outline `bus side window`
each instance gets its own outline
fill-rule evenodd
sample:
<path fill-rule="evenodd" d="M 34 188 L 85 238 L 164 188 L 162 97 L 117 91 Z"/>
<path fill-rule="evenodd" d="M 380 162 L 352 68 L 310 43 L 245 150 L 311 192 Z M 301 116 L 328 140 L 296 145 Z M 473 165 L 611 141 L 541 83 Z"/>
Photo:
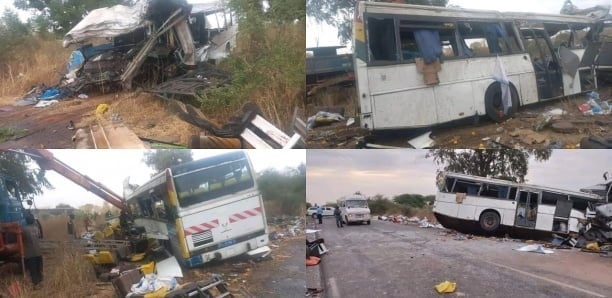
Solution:
<path fill-rule="evenodd" d="M 370 54 L 370 61 L 397 61 L 398 59 L 395 38 L 395 30 L 394 19 L 390 18 L 377 18 L 371 17 L 367 19 L 367 29 Z"/>
<path fill-rule="evenodd" d="M 516 187 L 510 187 L 510 190 L 508 198 L 510 200 L 514 200 L 516 199 L 516 195 L 517 189 Z"/>
<path fill-rule="evenodd" d="M 512 45 L 511 36 L 513 35 L 508 34 L 507 27 L 499 23 L 471 22 L 460 22 L 458 28 L 464 42 L 468 46 L 475 56 L 485 56 L 492 54 L 510 53 L 512 50 Z"/>

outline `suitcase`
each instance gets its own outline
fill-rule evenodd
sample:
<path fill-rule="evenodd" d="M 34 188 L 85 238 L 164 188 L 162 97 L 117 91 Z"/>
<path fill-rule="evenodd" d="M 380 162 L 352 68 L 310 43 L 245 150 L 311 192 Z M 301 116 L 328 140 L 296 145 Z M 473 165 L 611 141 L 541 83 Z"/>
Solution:
<path fill-rule="evenodd" d="M 121 275 L 113 280 L 112 283 L 120 297 L 124 297 L 131 292 L 131 285 L 138 283 L 143 276 L 139 269 L 133 269 L 121 273 Z"/>

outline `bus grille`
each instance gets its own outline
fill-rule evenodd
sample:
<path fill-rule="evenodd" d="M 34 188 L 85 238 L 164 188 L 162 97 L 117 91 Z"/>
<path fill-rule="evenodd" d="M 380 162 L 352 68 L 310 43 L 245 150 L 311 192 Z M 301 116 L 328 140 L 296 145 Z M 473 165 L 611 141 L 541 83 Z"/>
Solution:
<path fill-rule="evenodd" d="M 192 239 L 195 247 L 203 245 L 209 243 L 213 242 L 212 231 L 208 230 L 203 232 L 197 233 L 192 235 Z"/>

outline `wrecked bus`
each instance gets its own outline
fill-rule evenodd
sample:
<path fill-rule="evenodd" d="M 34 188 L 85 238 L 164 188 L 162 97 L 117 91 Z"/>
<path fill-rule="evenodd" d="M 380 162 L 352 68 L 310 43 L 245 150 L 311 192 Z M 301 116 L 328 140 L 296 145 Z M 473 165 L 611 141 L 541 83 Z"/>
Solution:
<path fill-rule="evenodd" d="M 141 0 L 132 6 L 118 5 L 96 9 L 90 12 L 73 28 L 64 37 L 63 46 L 76 45 L 67 67 L 67 73 L 58 86 L 66 93 L 74 93 L 88 86 L 99 86 L 104 90 L 117 85 L 129 90 L 135 85 L 146 88 L 184 74 L 190 70 L 195 69 L 199 63 L 224 57 L 235 44 L 236 26 L 231 11 L 220 1 L 210 1 L 206 3 L 190 4 L 185 0 Z"/>
<path fill-rule="evenodd" d="M 460 230 L 478 230 L 488 233 L 493 233 L 503 230 L 522 232 L 552 232 L 560 234 L 578 233 L 586 220 L 585 214 L 590 202 L 603 202 L 602 196 L 588 193 L 564 190 L 549 187 L 516 183 L 509 181 L 455 173 L 445 172 L 440 175 L 437 182 L 438 190 L 435 200 L 433 210 L 437 220 L 445 227 Z"/>
<path fill-rule="evenodd" d="M 373 130 L 384 130 L 426 127 L 471 117 L 485 115 L 495 121 L 501 122 L 512 116 L 520 106 L 584 92 L 578 68 L 588 41 L 584 37 L 597 21 L 585 16 L 516 13 L 375 2 L 358 1 L 356 5 L 353 27 L 354 63 L 360 112 L 361 127 Z"/>
<path fill-rule="evenodd" d="M 156 239 L 183 264 L 188 267 L 197 267 L 214 260 L 222 260 L 247 253 L 252 256 L 264 256 L 270 253 L 267 222 L 263 202 L 256 183 L 256 174 L 246 153 L 242 151 L 233 151 L 171 167 L 153 176 L 151 180 L 139 187 L 126 189 L 126 197 L 133 214 L 135 226 L 143 227 L 147 238 Z"/>
<path fill-rule="evenodd" d="M 371 222 L 371 217 L 370 210 L 368 206 L 367 198 L 363 195 L 359 192 L 346 196 L 336 201 L 341 212 L 341 218 L 345 224 L 358 223 L 366 223 L 369 225 Z"/>

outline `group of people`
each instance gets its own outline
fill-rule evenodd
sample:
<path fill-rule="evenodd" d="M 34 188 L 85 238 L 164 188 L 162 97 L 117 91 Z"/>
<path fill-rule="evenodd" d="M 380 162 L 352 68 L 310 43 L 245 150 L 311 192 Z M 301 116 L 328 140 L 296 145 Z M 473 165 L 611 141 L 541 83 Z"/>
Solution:
<path fill-rule="evenodd" d="M 343 224 L 340 207 L 336 205 L 333 213 L 335 218 L 337 227 L 341 228 L 342 226 L 343 228 Z M 319 224 L 322 224 L 323 210 L 321 206 L 315 206 L 317 207 L 316 214 L 318 221 Z"/>

